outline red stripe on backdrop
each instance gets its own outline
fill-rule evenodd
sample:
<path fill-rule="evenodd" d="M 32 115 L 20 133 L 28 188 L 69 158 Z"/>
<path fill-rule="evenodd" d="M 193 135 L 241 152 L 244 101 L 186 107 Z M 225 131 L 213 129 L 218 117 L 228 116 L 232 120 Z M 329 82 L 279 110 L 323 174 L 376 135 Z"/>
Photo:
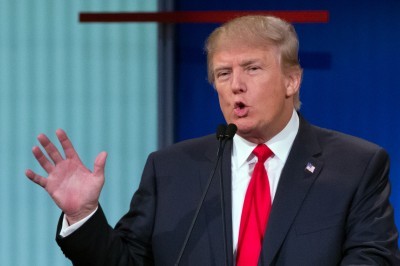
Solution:
<path fill-rule="evenodd" d="M 87 12 L 83 12 L 79 14 L 79 21 L 85 23 L 102 22 L 102 23 L 125 22 L 147 22 L 170 23 L 223 23 L 235 17 L 246 15 L 273 15 L 281 18 L 293 23 L 327 23 L 329 19 L 329 12 L 325 10 L 317 10 L 315 11 L 190 11 L 168 12 L 133 12 L 115 13 L 101 12 L 97 13 Z"/>

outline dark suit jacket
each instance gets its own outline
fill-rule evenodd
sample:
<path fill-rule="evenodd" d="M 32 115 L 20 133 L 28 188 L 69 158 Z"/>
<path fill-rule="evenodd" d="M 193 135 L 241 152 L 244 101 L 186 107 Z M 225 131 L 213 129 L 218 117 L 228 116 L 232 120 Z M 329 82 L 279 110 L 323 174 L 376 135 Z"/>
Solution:
<path fill-rule="evenodd" d="M 259 265 L 400 265 L 397 242 L 398 234 L 394 223 L 393 210 L 388 200 L 390 191 L 388 180 L 389 162 L 387 153 L 380 147 L 357 138 L 313 126 L 301 119 L 299 131 L 281 175 L 264 239 Z M 204 188 L 215 164 L 218 143 L 214 135 L 182 142 L 151 154 L 146 163 L 140 185 L 133 197 L 129 211 L 112 230 L 108 224 L 101 208 L 78 230 L 66 238 L 57 235 L 57 241 L 65 254 L 76 265 L 174 265 Z M 225 265 L 220 192 L 220 171 L 217 170 L 181 261 L 181 265 Z M 225 148 L 221 167 L 224 181 L 228 259 L 232 266 L 231 180 L 231 142 Z M 306 170 L 308 162 L 313 169 Z"/>

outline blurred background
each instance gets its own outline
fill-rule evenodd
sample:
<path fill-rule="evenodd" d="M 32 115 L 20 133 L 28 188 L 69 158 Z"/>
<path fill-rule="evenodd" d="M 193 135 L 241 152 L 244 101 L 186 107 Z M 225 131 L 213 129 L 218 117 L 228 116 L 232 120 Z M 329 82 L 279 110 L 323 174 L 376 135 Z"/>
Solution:
<path fill-rule="evenodd" d="M 157 27 L 156 23 L 138 24 L 79 24 L 79 11 L 156 11 L 158 2 L 152 0 L 140 1 L 82 1 L 24 0 L 18 1 L 0 0 L 0 208 L 1 212 L 0 227 L 0 265 L 12 266 L 39 265 L 44 266 L 71 265 L 55 243 L 55 231 L 60 212 L 44 190 L 30 182 L 23 174 L 27 167 L 46 175 L 34 159 L 31 152 L 32 146 L 38 145 L 37 134 L 45 133 L 59 146 L 55 134 L 57 127 L 66 130 L 85 164 L 92 170 L 95 156 L 105 149 L 109 154 L 106 170 L 107 179 L 101 197 L 101 202 L 106 211 L 110 224 L 114 225 L 120 216 L 128 210 L 130 199 L 138 183 L 147 154 L 157 148 Z"/>
<path fill-rule="evenodd" d="M 59 127 L 66 130 L 85 164 L 91 169 L 96 155 L 104 149 L 109 153 L 106 170 L 106 182 L 100 199 L 110 224 L 114 224 L 128 210 L 130 199 L 137 186 L 148 153 L 177 141 L 215 132 L 216 125 L 223 122 L 215 92 L 206 79 L 206 61 L 203 47 L 206 37 L 219 24 L 213 23 L 160 24 L 155 22 L 143 23 L 83 23 L 79 21 L 79 12 L 124 12 L 258 10 L 326 10 L 330 15 L 327 23 L 294 23 L 300 39 L 300 60 L 305 72 L 301 90 L 302 114 L 306 119 L 315 124 L 361 137 L 374 142 L 387 149 L 391 157 L 392 202 L 395 207 L 396 221 L 400 223 L 400 155 L 399 146 L 400 136 L 399 103 L 400 21 L 397 17 L 400 10 L 400 1 L 393 0 L 339 1 L 266 1 L 156 0 L 76 1 L 26 0 L 14 1 L 0 0 L 0 236 L 0 265 L 71 265 L 55 243 L 55 231 L 60 212 L 43 189 L 31 183 L 23 174 L 27 167 L 45 175 L 31 154 L 32 146 L 37 145 L 36 136 L 45 132 L 56 144 L 55 131 Z"/>

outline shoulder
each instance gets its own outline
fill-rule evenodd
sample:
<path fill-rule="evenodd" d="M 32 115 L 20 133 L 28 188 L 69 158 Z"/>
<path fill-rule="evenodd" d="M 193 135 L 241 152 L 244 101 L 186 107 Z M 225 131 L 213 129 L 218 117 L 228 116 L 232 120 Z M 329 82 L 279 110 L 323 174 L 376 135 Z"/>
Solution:
<path fill-rule="evenodd" d="M 312 127 L 316 133 L 320 143 L 324 143 L 326 145 L 330 145 L 350 149 L 354 149 L 364 151 L 369 151 L 367 150 L 374 151 L 379 150 L 383 148 L 376 144 L 370 141 L 363 139 L 359 137 L 344 133 L 330 129 L 323 128 L 316 126 L 312 125 Z"/>
<path fill-rule="evenodd" d="M 218 146 L 218 141 L 216 138 L 215 134 L 211 134 L 202 137 L 190 139 L 182 141 L 161 149 L 157 151 L 152 153 L 151 156 L 156 157 L 173 157 L 180 156 L 199 157 L 203 157 L 211 153 L 216 153 Z"/>
<path fill-rule="evenodd" d="M 386 150 L 380 146 L 372 142 L 358 137 L 333 130 L 319 127 L 314 125 L 310 125 L 311 130 L 313 131 L 324 155 L 329 156 L 340 158 L 343 160 L 347 160 L 350 162 L 356 162 L 361 160 L 368 161 L 375 157 L 380 158 L 385 161 L 389 158 L 388 154 Z"/>
<path fill-rule="evenodd" d="M 179 142 L 151 153 L 147 159 L 145 169 L 153 171 L 157 171 L 164 174 L 169 172 L 172 177 L 172 175 L 180 176 L 181 173 L 189 173 L 195 169 L 206 167 L 216 159 L 219 143 L 214 134 L 198 138 L 191 139 Z"/>

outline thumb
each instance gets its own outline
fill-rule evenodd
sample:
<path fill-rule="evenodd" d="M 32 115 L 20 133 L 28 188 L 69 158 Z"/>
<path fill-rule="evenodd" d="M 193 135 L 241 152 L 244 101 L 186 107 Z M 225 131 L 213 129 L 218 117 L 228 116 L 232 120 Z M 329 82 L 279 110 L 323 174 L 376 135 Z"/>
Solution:
<path fill-rule="evenodd" d="M 96 157 L 94 165 L 94 174 L 97 176 L 104 176 L 104 170 L 106 162 L 107 154 L 108 153 L 103 151 Z"/>

